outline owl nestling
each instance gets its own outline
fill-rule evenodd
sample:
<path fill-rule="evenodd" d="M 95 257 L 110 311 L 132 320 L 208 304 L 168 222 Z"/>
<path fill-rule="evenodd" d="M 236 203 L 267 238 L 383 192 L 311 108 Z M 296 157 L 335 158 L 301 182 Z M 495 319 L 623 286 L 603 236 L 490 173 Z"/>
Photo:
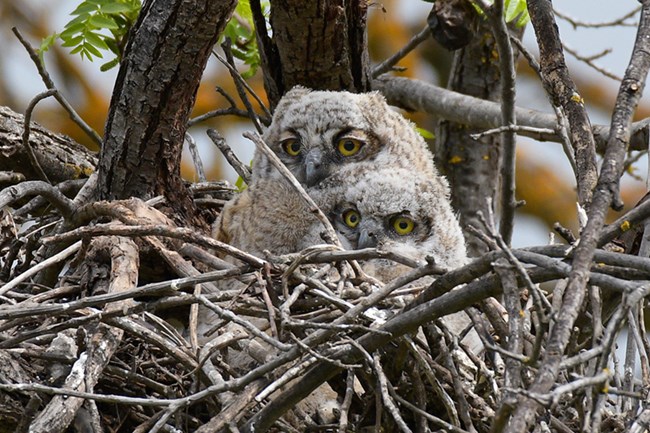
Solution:
<path fill-rule="evenodd" d="M 328 208 L 329 216 L 344 246 L 350 249 L 374 247 L 395 252 L 412 258 L 421 260 L 428 256 L 433 257 L 438 265 L 450 268 L 462 266 L 467 260 L 465 243 L 460 226 L 449 202 L 449 190 L 446 180 L 439 176 L 432 177 L 401 168 L 374 170 L 365 163 L 358 166 L 357 174 L 349 173 L 350 169 L 344 170 L 324 181 L 313 194 L 317 202 L 338 200 Z M 367 265 L 372 274 L 386 281 L 405 271 L 388 260 L 378 259 L 370 261 Z M 330 190 L 337 191 L 333 195 Z M 327 198 L 320 197 L 327 194 Z"/>
<path fill-rule="evenodd" d="M 285 95 L 276 108 L 272 122 L 263 138 L 312 197 L 315 190 L 319 191 L 321 200 L 317 203 L 324 209 L 330 209 L 336 201 L 328 201 L 332 194 L 327 194 L 331 186 L 323 187 L 321 183 L 342 170 L 349 169 L 352 176 L 364 164 L 368 169 L 391 168 L 402 168 L 431 177 L 437 177 L 432 156 L 423 139 L 416 131 L 413 124 L 389 107 L 379 93 L 354 94 L 349 92 L 313 91 L 297 86 Z M 261 152 L 256 152 L 253 162 L 252 182 L 249 188 L 225 206 L 215 226 L 214 237 L 256 255 L 267 249 L 275 254 L 294 252 L 323 241 L 314 238 L 312 228 L 315 218 L 299 209 L 304 205 L 286 181 Z"/>
<path fill-rule="evenodd" d="M 298 86 L 285 94 L 276 108 L 271 125 L 264 134 L 264 140 L 279 157 L 301 184 L 311 187 L 347 165 L 372 160 L 379 166 L 385 166 L 410 168 L 425 173 L 436 174 L 432 156 L 424 140 L 416 131 L 414 125 L 398 113 L 390 109 L 382 95 L 376 92 L 357 94 L 346 92 L 314 91 Z M 253 181 L 280 176 L 262 154 L 257 151 L 253 161 Z"/>

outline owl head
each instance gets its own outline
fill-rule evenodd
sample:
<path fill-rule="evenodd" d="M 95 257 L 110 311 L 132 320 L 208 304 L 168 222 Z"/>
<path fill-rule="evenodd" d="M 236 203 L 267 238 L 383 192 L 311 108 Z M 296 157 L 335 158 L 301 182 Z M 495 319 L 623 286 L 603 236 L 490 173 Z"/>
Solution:
<path fill-rule="evenodd" d="M 364 161 L 376 161 L 379 165 L 384 164 L 422 167 L 434 172 L 432 158 L 423 139 L 417 133 L 411 123 L 390 108 L 378 92 L 355 94 L 343 91 L 314 91 L 298 86 L 286 93 L 276 108 L 271 124 L 264 136 L 265 141 L 289 169 L 300 183 L 310 188 L 346 166 Z M 273 177 L 278 175 L 263 155 L 257 151 L 253 164 L 253 179 Z"/>
<path fill-rule="evenodd" d="M 355 249 L 374 247 L 398 253 L 416 259 L 422 259 L 431 255 L 439 265 L 451 268 L 463 265 L 466 261 L 466 252 L 464 238 L 457 219 L 450 205 L 448 184 L 442 176 L 430 177 L 413 171 L 400 168 L 387 168 L 376 170 L 365 170 L 359 176 L 347 176 L 343 179 L 330 178 L 327 183 L 338 182 L 339 186 L 337 203 L 328 211 L 332 222 L 346 248 Z"/>

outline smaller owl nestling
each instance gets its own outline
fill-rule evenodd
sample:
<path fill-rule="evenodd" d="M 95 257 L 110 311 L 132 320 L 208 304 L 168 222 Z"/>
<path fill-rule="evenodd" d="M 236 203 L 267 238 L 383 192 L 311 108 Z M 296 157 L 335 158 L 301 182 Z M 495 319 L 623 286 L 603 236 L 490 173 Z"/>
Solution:
<path fill-rule="evenodd" d="M 449 268 L 461 267 L 467 260 L 464 238 L 457 219 L 449 203 L 449 189 L 445 179 L 439 176 L 430 177 L 399 168 L 374 170 L 363 163 L 355 167 L 360 174 L 348 173 L 349 169 L 329 178 L 313 194 L 317 203 L 332 202 L 334 196 L 337 203 L 328 205 L 329 216 L 344 246 L 350 249 L 376 247 L 421 260 L 428 256 L 433 257 L 438 265 Z M 386 281 L 404 272 L 403 268 L 388 260 L 379 259 L 368 262 L 371 273 Z M 337 190 L 333 195 L 329 190 Z"/>

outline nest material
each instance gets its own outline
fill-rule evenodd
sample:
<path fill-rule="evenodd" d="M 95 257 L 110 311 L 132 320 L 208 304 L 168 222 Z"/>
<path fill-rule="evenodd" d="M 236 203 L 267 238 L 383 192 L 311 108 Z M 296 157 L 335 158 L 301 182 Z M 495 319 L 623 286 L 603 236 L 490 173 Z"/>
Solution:
<path fill-rule="evenodd" d="M 610 349 L 614 329 L 601 330 L 603 345 L 595 345 L 589 315 L 579 324 L 554 393 L 535 396 L 527 392 L 547 343 L 549 316 L 562 283 L 545 293 L 534 283 L 562 278 L 568 273 L 565 246 L 551 246 L 533 250 L 498 250 L 446 274 L 430 262 L 385 285 L 367 276 L 352 261 L 392 255 L 374 250 L 351 252 L 318 246 L 291 256 L 258 258 L 189 229 L 179 228 L 152 207 L 137 200 L 94 204 L 92 223 L 61 234 L 58 212 L 31 206 L 29 215 L 8 207 L 3 216 L 0 363 L 0 431 L 33 432 L 74 431 L 157 432 L 260 431 L 267 427 L 274 431 L 418 431 L 435 430 L 488 432 L 506 403 L 532 397 L 548 409 L 538 425 L 552 431 L 579 431 L 585 420 L 584 403 L 598 401 L 603 430 L 621 432 L 636 415 L 636 385 L 630 381 L 630 392 L 604 398 L 591 392 L 604 387 L 616 372 L 597 370 L 599 355 Z M 595 258 L 604 265 L 592 273 L 591 279 L 609 291 L 638 291 L 643 285 L 616 277 L 636 265 L 635 276 L 649 279 L 644 262 L 620 262 L 621 254 L 603 252 Z M 442 317 L 465 308 L 486 350 L 469 350 L 464 343 L 464 331 L 452 331 Z M 197 203 L 217 210 L 233 189 L 221 184 L 217 189 L 195 188 Z M 612 321 L 639 304 L 621 303 Z M 585 313 L 592 314 L 600 302 L 593 296 Z M 210 311 L 212 332 L 205 332 L 205 312 Z M 235 266 L 221 260 L 229 254 L 242 264 Z M 422 286 L 423 279 L 436 275 L 435 282 Z M 618 295 L 609 295 L 608 304 L 617 305 Z M 503 307 L 493 296 L 503 296 Z"/>

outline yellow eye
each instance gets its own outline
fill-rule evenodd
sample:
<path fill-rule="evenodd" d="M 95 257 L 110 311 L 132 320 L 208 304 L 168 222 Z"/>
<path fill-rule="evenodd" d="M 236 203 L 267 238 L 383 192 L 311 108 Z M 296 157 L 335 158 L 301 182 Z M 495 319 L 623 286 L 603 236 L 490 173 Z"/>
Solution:
<path fill-rule="evenodd" d="M 392 222 L 393 228 L 398 235 L 402 236 L 406 235 L 410 233 L 414 230 L 415 225 L 414 221 L 406 217 L 396 217 Z"/>
<path fill-rule="evenodd" d="M 348 210 L 343 213 L 343 219 L 346 225 L 351 228 L 355 228 L 359 223 L 361 219 L 361 217 L 358 212 L 352 209 Z"/>
<path fill-rule="evenodd" d="M 340 154 L 346 157 L 352 156 L 359 152 L 364 143 L 360 140 L 348 137 L 344 137 L 338 141 L 337 147 Z"/>
<path fill-rule="evenodd" d="M 282 146 L 285 152 L 289 155 L 294 157 L 300 154 L 301 150 L 301 144 L 299 140 L 291 138 L 286 140 L 282 143 Z"/>

